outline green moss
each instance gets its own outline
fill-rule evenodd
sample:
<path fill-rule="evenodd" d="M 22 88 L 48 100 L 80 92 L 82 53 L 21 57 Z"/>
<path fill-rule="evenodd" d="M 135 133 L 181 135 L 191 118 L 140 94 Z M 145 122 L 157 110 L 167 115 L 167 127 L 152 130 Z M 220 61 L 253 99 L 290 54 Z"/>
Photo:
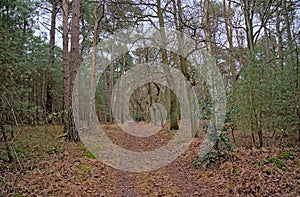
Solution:
<path fill-rule="evenodd" d="M 297 168 L 300 168 L 300 161 L 295 161 L 295 166 L 296 164 Z"/>
<path fill-rule="evenodd" d="M 82 151 L 87 151 L 87 148 L 83 147 L 78 147 L 77 150 Z"/>
<path fill-rule="evenodd" d="M 241 173 L 241 169 L 240 168 L 235 166 L 234 168 L 233 166 L 232 172 L 235 174 L 240 174 Z"/>
<path fill-rule="evenodd" d="M 17 148 L 16 153 L 22 154 L 26 153 L 26 150 L 22 149 L 18 149 Z"/>
<path fill-rule="evenodd" d="M 85 152 L 84 151 L 83 156 L 93 159 L 97 159 L 97 157 L 92 153 L 88 151 L 89 152 Z"/>
<path fill-rule="evenodd" d="M 91 170 L 87 165 L 87 164 L 82 163 L 80 164 L 79 164 L 78 168 L 79 168 L 83 171 L 87 173 L 90 173 L 91 171 Z"/>
<path fill-rule="evenodd" d="M 280 169 L 286 169 L 287 167 L 285 163 L 281 160 L 276 158 L 271 158 L 265 163 L 268 164 L 273 163 Z"/>
<path fill-rule="evenodd" d="M 77 150 L 81 151 L 85 151 L 82 153 L 82 156 L 87 157 L 93 159 L 97 159 L 97 158 L 92 152 L 88 151 L 88 149 L 84 147 L 78 147 Z"/>
<path fill-rule="evenodd" d="M 266 163 L 262 160 L 257 160 L 259 159 L 255 160 L 251 163 L 254 165 L 262 166 Z"/>
<path fill-rule="evenodd" d="M 289 152 L 282 152 L 279 154 L 279 158 L 286 160 L 293 158 L 293 153 Z"/>

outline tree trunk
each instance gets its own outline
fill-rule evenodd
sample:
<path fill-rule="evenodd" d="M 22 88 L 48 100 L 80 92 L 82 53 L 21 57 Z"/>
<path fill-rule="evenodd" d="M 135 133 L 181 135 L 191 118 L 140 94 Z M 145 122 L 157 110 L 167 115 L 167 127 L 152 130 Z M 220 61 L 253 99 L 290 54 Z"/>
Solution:
<path fill-rule="evenodd" d="M 254 33 L 253 28 L 254 30 L 253 23 L 254 9 L 256 0 L 242 0 L 241 2 L 245 20 L 246 29 L 247 45 L 250 52 L 251 53 L 253 52 L 254 48 Z"/>
<path fill-rule="evenodd" d="M 233 87 L 234 89 L 234 85 L 236 78 L 237 74 L 236 67 L 234 60 L 234 55 L 233 38 L 233 30 L 232 15 L 231 0 L 228 1 L 228 5 L 226 5 L 226 1 L 224 0 L 223 0 L 224 10 L 225 15 L 226 13 L 225 20 L 225 25 L 227 38 L 229 46 L 229 55 L 230 71 L 232 75 L 232 79 Z"/>
<path fill-rule="evenodd" d="M 179 129 L 178 120 L 178 113 L 177 109 L 178 107 L 178 103 L 177 98 L 175 94 L 169 90 L 170 92 L 170 130 L 177 130 Z M 165 70 L 166 77 L 168 82 L 169 86 L 173 86 L 171 85 L 174 84 L 174 80 L 170 74 L 170 71 L 168 67 L 167 68 L 168 64 L 167 53 L 166 49 L 162 48 L 160 49 L 162 56 L 162 61 L 161 61 L 164 66 Z M 159 0 L 157 0 L 157 11 L 159 22 L 161 36 L 163 41 L 166 41 L 166 37 L 164 27 L 164 23 L 163 12 L 161 6 L 161 1 Z"/>
<path fill-rule="evenodd" d="M 71 43 L 70 64 L 70 82 L 69 97 L 70 101 L 69 104 L 68 125 L 68 129 L 67 138 L 69 141 L 76 142 L 80 141 L 77 128 L 75 126 L 72 107 L 72 99 L 73 89 L 77 72 L 79 68 L 79 42 L 80 26 L 79 21 L 80 23 L 80 0 L 73 0 L 72 5 L 72 17 L 71 38 Z"/>
<path fill-rule="evenodd" d="M 204 30 L 207 50 L 211 55 L 213 50 L 212 47 L 212 37 L 211 24 L 210 19 L 209 8 L 210 0 L 204 0 L 203 11 L 203 19 L 202 17 L 203 28 Z"/>
<path fill-rule="evenodd" d="M 63 98 L 63 112 L 64 110 L 63 117 L 63 124 L 65 125 L 65 129 L 67 128 L 66 126 L 68 121 L 68 117 L 67 113 L 69 109 L 69 70 L 68 43 L 69 40 L 68 35 L 68 0 L 63 0 L 62 8 L 63 12 L 63 87 L 64 91 Z"/>
<path fill-rule="evenodd" d="M 295 99 L 295 103 L 299 103 L 299 93 L 296 91 L 299 91 L 299 79 L 300 81 L 299 77 L 296 77 L 295 84 L 295 91 L 294 95 Z M 297 119 L 298 118 L 298 140 L 300 143 L 300 107 L 297 107 L 296 105 L 295 114 Z M 299 70 L 299 49 L 297 44 L 296 46 L 296 71 L 295 75 L 298 76 L 300 75 Z M 299 35 L 300 37 L 300 34 Z"/>
<path fill-rule="evenodd" d="M 282 32 L 280 26 L 281 28 L 281 21 L 280 17 L 281 13 L 280 9 L 277 9 L 276 14 L 276 33 L 278 40 L 277 46 L 278 48 L 278 52 L 279 64 L 283 70 L 284 63 L 283 65 L 283 47 Z"/>
<path fill-rule="evenodd" d="M 261 118 L 261 114 L 258 114 L 257 112 L 256 123 L 257 125 L 256 126 L 258 131 L 259 143 L 259 148 L 262 148 L 263 146 L 263 134 L 262 130 L 261 121 L 260 122 Z"/>
<path fill-rule="evenodd" d="M 49 65 L 50 69 L 54 67 L 55 58 L 54 51 L 55 47 L 55 43 L 56 17 L 58 10 L 58 1 L 56 0 L 52 1 L 51 0 L 52 8 L 51 19 L 50 36 L 50 40 L 49 45 L 50 43 L 49 54 Z M 51 124 L 53 120 L 51 117 L 49 117 L 52 112 L 52 106 L 53 98 L 52 93 L 53 85 L 52 78 L 51 74 L 47 76 L 46 98 L 46 122 L 47 124 Z"/>
<path fill-rule="evenodd" d="M 284 19 L 285 21 L 287 35 L 288 47 L 290 51 L 292 48 L 292 43 L 293 43 L 291 30 L 290 19 L 289 14 L 287 10 L 287 2 L 286 0 L 282 0 L 283 12 Z"/>
<path fill-rule="evenodd" d="M 53 100 L 52 93 L 51 94 L 52 90 L 53 83 L 51 77 L 52 76 L 47 76 L 48 80 L 47 79 L 46 94 L 46 118 L 45 123 L 48 124 L 52 124 L 53 122 L 53 118 L 51 117 L 52 111 L 52 104 Z"/>
<path fill-rule="evenodd" d="M 6 127 L 5 129 L 6 125 L 5 127 L 2 123 L 0 129 L 1 129 L 4 141 L 7 154 L 8 158 L 8 162 L 11 163 L 13 160 L 13 154 L 7 138 L 6 131 Z"/>
<path fill-rule="evenodd" d="M 115 48 L 114 50 L 114 45 L 112 45 L 111 54 L 110 70 L 110 74 L 109 78 L 110 76 L 109 87 L 109 91 L 110 95 L 112 95 L 114 83 L 114 52 Z M 110 123 L 113 123 L 112 105 L 113 104 L 109 102 L 110 109 L 109 110 L 109 119 Z M 111 97 L 110 98 L 111 100 Z"/>
<path fill-rule="evenodd" d="M 96 49 L 98 37 L 98 22 L 97 9 L 97 5 L 95 2 L 94 7 L 93 15 L 94 21 L 94 31 L 92 47 L 92 63 L 91 67 L 90 86 L 90 106 L 88 118 L 88 125 L 91 126 L 94 120 L 93 115 L 95 110 L 94 108 L 95 92 L 94 88 L 95 72 L 96 53 Z"/>
<path fill-rule="evenodd" d="M 197 134 L 197 120 L 195 116 L 196 116 L 196 109 L 197 111 L 192 95 L 192 89 L 189 89 L 189 88 L 187 89 L 189 106 L 191 111 L 190 110 L 190 115 L 191 131 L 193 134 L 193 136 L 198 137 Z M 176 27 L 178 25 L 178 27 L 177 28 L 180 33 L 179 38 L 179 51 L 182 48 L 184 43 L 182 43 L 183 39 L 184 26 L 182 22 L 183 14 L 182 8 L 182 4 L 181 0 L 177 0 L 178 17 L 175 17 L 179 19 L 178 23 L 176 21 L 175 23 Z M 187 81 L 191 84 L 191 87 L 196 84 L 194 84 L 193 79 L 191 79 L 191 75 L 188 69 L 188 63 L 186 59 L 187 58 L 180 55 L 180 65 L 181 71 L 185 77 Z M 175 7 L 176 7 L 174 4 L 174 11 L 176 10 Z"/>

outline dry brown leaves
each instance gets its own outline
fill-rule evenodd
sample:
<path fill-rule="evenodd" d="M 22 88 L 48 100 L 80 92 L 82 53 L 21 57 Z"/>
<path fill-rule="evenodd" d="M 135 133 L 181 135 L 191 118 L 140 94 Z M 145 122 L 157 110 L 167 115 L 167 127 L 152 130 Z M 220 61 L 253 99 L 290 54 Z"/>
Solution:
<path fill-rule="evenodd" d="M 237 147 L 234 152 L 229 154 L 221 160 L 217 170 L 201 167 L 195 168 L 191 162 L 191 157 L 197 153 L 201 140 L 196 138 L 185 154 L 167 166 L 155 171 L 140 173 L 131 173 L 114 169 L 97 160 L 84 156 L 83 144 L 68 143 L 60 139 L 55 139 L 56 134 L 62 133 L 59 128 L 50 135 L 52 141 L 56 141 L 55 146 L 60 145 L 57 151 L 52 153 L 48 151 L 54 144 L 46 144 L 42 145 L 38 143 L 29 145 L 35 147 L 36 154 L 40 155 L 39 159 L 33 157 L 20 158 L 21 166 L 16 163 L 8 164 L 2 161 L 0 163 L 0 175 L 2 179 L 0 183 L 0 196 L 14 196 L 18 195 L 27 196 L 206 196 L 296 196 L 300 194 L 300 160 L 299 143 L 293 141 L 293 147 L 268 147 L 260 149 L 252 148 Z M 106 131 L 115 143 L 134 150 L 149 150 L 156 146 L 162 145 L 171 137 L 164 130 L 160 136 L 155 136 L 150 140 L 145 139 L 133 144 L 136 139 L 125 134 L 116 126 L 106 126 Z M 281 159 L 286 167 L 281 169 L 274 163 L 266 162 L 272 158 L 279 158 L 282 152 L 292 153 L 291 158 Z M 41 131 L 31 127 L 32 132 L 23 132 L 22 135 L 31 135 L 31 139 L 40 140 L 45 134 L 41 135 Z M 156 142 L 151 146 L 150 141 Z M 47 132 L 51 132 L 51 128 Z"/>

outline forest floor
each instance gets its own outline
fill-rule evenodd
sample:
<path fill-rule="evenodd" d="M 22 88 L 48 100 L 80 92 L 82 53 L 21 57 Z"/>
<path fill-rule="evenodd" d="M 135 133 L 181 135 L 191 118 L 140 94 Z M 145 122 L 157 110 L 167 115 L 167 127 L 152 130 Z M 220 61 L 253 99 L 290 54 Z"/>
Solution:
<path fill-rule="evenodd" d="M 139 173 L 133 173 L 115 169 L 94 158 L 93 154 L 86 149 L 82 143 L 69 143 L 56 136 L 62 135 L 62 126 L 40 126 L 34 127 L 24 126 L 17 131 L 13 148 L 18 160 L 10 164 L 5 161 L 6 157 L 3 140 L 0 141 L 0 196 L 127 196 L 131 197 L 140 196 L 220 196 L 300 196 L 300 145 L 296 136 L 292 137 L 279 139 L 269 137 L 265 137 L 265 146 L 259 149 L 251 147 L 251 141 L 241 133 L 236 135 L 237 141 L 232 152 L 228 152 L 210 166 L 194 165 L 192 159 L 198 153 L 201 142 L 200 138 L 195 138 L 187 151 L 172 163 L 155 171 Z M 170 132 L 163 131 L 160 137 L 156 139 L 156 144 L 150 145 L 151 140 L 142 140 L 138 141 L 133 137 L 126 135 L 117 125 L 105 125 L 106 132 L 115 143 L 125 148 L 133 150 L 149 150 L 156 146 L 164 144 L 170 137 Z"/>

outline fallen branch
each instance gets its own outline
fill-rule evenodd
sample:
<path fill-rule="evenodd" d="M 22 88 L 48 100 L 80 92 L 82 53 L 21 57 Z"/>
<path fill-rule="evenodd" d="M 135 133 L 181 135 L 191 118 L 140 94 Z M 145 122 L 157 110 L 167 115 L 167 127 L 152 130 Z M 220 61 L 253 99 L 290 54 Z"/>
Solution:
<path fill-rule="evenodd" d="M 63 133 L 65 134 L 62 134 L 56 137 L 55 139 L 57 139 L 65 137 L 66 138 L 67 137 L 67 133 Z"/>

